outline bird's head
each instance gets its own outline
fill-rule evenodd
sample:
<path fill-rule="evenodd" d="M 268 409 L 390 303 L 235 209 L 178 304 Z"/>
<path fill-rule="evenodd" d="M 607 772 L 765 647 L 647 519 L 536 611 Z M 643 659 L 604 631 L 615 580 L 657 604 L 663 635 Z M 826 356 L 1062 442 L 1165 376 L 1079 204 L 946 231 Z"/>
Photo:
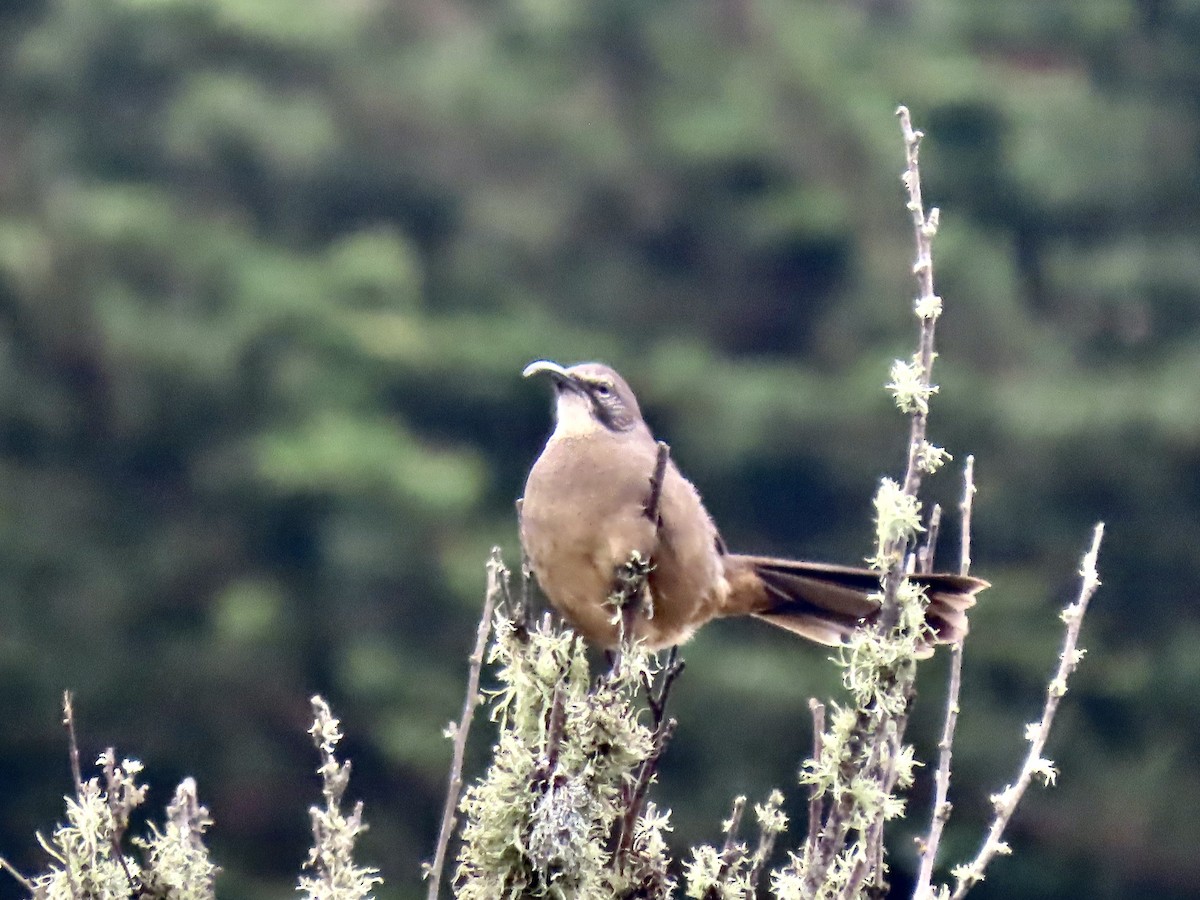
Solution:
<path fill-rule="evenodd" d="M 523 377 L 546 373 L 552 380 L 555 398 L 556 433 L 561 435 L 584 434 L 599 427 L 615 433 L 631 432 L 644 425 L 636 397 L 624 379 L 609 366 L 594 362 L 582 363 L 566 368 L 551 361 L 539 360 L 529 364 L 523 371 Z"/>

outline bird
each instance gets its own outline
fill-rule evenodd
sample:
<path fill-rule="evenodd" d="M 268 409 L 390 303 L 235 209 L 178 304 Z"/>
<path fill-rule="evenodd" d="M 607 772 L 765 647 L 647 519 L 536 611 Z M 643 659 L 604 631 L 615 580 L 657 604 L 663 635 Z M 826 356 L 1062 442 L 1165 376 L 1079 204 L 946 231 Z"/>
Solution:
<path fill-rule="evenodd" d="M 611 367 L 594 361 L 565 367 L 548 360 L 535 360 L 524 369 L 523 376 L 548 375 L 554 394 L 554 429 L 530 470 L 519 507 L 519 529 L 524 554 L 543 594 L 579 635 L 595 646 L 607 649 L 618 647 L 626 628 L 651 651 L 682 644 L 711 619 L 752 616 L 822 645 L 839 646 L 879 615 L 880 572 L 865 568 L 733 553 L 727 549 L 696 488 L 681 473 L 671 457 L 662 455 L 629 384 Z M 928 596 L 926 656 L 934 644 L 958 642 L 968 633 L 967 611 L 988 583 L 973 577 L 948 573 L 912 575 Z M 645 593 L 626 619 L 613 608 L 615 586 L 632 561 L 643 566 Z M 657 479 L 658 498 L 649 496 Z"/>

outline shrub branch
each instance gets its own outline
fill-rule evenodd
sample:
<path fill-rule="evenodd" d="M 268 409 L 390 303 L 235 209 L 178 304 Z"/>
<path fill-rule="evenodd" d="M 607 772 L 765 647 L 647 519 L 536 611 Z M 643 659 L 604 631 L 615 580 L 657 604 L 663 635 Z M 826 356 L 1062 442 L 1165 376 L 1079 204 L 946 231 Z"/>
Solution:
<path fill-rule="evenodd" d="M 941 737 L 938 746 L 939 756 L 935 782 L 935 795 L 929 831 L 924 839 L 918 839 L 920 854 L 920 866 L 914 894 L 915 900 L 924 900 L 929 894 L 933 868 L 944 828 L 952 811 L 948 798 L 951 775 L 953 741 L 960 709 L 959 704 L 963 655 L 963 641 L 956 641 L 951 648 L 946 710 Z M 974 479 L 974 457 L 969 455 L 966 460 L 963 474 L 964 488 L 960 506 L 960 574 L 966 576 L 970 568 L 971 522 L 975 490 Z"/>
<path fill-rule="evenodd" d="M 1047 686 L 1046 698 L 1040 720 L 1027 726 L 1026 737 L 1030 746 L 1016 781 L 992 797 L 995 816 L 978 853 L 972 861 L 953 870 L 957 881 L 951 900 L 961 900 L 973 886 L 983 879 L 986 867 L 996 855 L 1006 855 L 1012 851 L 1001 838 L 1024 793 L 1033 779 L 1038 776 L 1046 785 L 1054 784 L 1057 774 L 1052 762 L 1042 755 L 1060 699 L 1066 694 L 1068 680 L 1086 652 L 1077 646 L 1083 619 L 1090 601 L 1101 583 L 1097 571 L 1097 560 L 1104 529 L 1103 523 L 1098 523 L 1094 529 L 1090 548 L 1083 557 L 1080 589 L 1076 602 L 1067 606 L 1061 614 L 1065 627 L 1064 641 L 1056 673 Z"/>
<path fill-rule="evenodd" d="M 499 557 L 499 548 L 494 548 L 487 567 L 487 587 L 473 651 L 470 656 L 467 688 L 459 722 L 450 724 L 446 732 L 453 735 L 453 753 L 441 823 L 433 861 L 426 868 L 424 874 L 428 881 L 427 900 L 437 900 L 442 880 L 448 845 L 456 825 L 456 814 L 462 791 L 462 776 L 467 740 L 474 713 L 481 701 L 479 683 L 496 601 L 505 592 L 508 574 Z"/>

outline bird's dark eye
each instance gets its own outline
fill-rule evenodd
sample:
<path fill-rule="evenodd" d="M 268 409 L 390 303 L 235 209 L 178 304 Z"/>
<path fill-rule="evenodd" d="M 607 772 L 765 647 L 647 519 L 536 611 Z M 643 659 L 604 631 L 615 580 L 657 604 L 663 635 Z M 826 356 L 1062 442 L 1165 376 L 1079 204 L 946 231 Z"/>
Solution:
<path fill-rule="evenodd" d="M 613 392 L 612 387 L 605 383 L 597 383 L 595 386 L 595 390 L 597 395 L 602 398 L 608 398 L 612 396 Z"/>

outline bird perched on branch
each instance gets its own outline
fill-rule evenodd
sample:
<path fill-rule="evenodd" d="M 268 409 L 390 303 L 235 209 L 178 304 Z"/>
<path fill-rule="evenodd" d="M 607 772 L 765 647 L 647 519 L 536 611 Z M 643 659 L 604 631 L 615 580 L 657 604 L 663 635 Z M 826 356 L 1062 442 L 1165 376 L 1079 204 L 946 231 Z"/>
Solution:
<path fill-rule="evenodd" d="M 867 569 L 729 553 L 693 485 L 684 478 L 643 419 L 635 394 L 615 370 L 599 363 L 585 363 L 566 368 L 545 360 L 531 363 L 522 374 L 549 376 L 555 397 L 555 428 L 527 478 L 521 510 L 521 539 L 537 581 L 554 607 L 591 643 L 611 648 L 620 642 L 622 622 L 612 603 L 623 579 L 645 577 L 646 594 L 629 613 L 633 634 L 653 649 L 682 643 L 711 618 L 752 615 L 824 645 L 837 645 L 879 613 L 880 572 Z M 937 642 L 954 642 L 967 634 L 966 612 L 987 582 L 954 574 L 912 575 L 928 596 L 927 622 Z"/>

